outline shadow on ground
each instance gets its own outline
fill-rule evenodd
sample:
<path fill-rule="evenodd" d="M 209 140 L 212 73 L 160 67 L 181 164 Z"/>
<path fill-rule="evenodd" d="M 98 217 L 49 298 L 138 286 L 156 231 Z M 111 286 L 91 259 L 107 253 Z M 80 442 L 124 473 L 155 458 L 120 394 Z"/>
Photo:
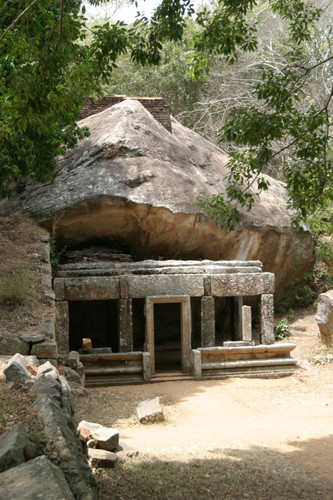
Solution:
<path fill-rule="evenodd" d="M 209 449 L 199 448 L 190 450 L 175 450 L 174 455 L 155 457 L 147 455 L 140 455 L 110 470 L 96 470 L 102 500 L 113 499 L 123 500 L 142 499 L 162 500 L 217 499 L 225 500 L 234 499 L 273 500 L 277 499 L 294 500 L 316 500 L 333 499 L 333 485 L 295 464 L 291 458 L 293 453 L 285 455 L 268 448 L 260 447 L 253 447 L 249 449 Z M 297 444 L 298 448 L 295 452 L 295 458 L 301 458 L 300 454 L 311 454 L 314 439 Z M 333 436 L 323 439 L 323 447 L 328 440 L 331 448 L 333 441 Z M 186 461 L 182 458 L 186 454 Z M 328 461 L 333 457 L 327 457 Z"/>

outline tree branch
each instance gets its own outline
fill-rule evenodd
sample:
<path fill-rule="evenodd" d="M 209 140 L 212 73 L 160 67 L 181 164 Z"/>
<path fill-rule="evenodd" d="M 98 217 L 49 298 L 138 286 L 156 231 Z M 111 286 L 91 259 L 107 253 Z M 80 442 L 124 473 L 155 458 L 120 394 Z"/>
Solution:
<path fill-rule="evenodd" d="M 14 29 L 16 26 L 27 13 L 30 12 L 38 1 L 39 0 L 33 0 L 29 6 L 23 11 L 22 11 L 19 15 L 13 22 L 4 32 L 1 36 L 0 39 L 0 44 L 10 30 Z"/>

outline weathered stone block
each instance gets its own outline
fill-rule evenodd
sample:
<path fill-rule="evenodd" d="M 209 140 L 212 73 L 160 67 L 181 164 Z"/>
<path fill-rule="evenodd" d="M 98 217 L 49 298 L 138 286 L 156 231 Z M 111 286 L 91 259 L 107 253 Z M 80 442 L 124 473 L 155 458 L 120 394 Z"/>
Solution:
<path fill-rule="evenodd" d="M 49 372 L 53 372 L 58 373 L 56 368 L 55 367 L 50 361 L 46 361 L 38 367 L 37 375 L 37 379 L 38 378 L 45 375 L 45 374 Z"/>
<path fill-rule="evenodd" d="M 66 481 L 63 473 L 60 468 L 55 465 L 51 462 L 43 455 L 23 464 L 6 471 L 0 475 L 0 490 L 1 498 L 8 500 L 28 500 L 40 498 L 50 500 L 74 500 L 74 497 Z"/>
<path fill-rule="evenodd" d="M 41 342 L 45 340 L 45 335 L 44 335 L 40 333 L 24 333 L 26 334 L 22 334 L 20 337 L 24 342 L 33 343 L 37 343 Z"/>
<path fill-rule="evenodd" d="M 333 344 L 332 337 L 333 339 L 333 290 L 330 290 L 325 293 L 319 295 L 318 302 L 318 308 L 317 312 L 316 319 L 320 332 L 321 341 L 329 347 Z"/>
<path fill-rule="evenodd" d="M 34 344 L 32 347 L 31 353 L 35 355 L 39 358 L 57 358 L 58 353 L 56 341 L 50 339 L 37 344 Z"/>
<path fill-rule="evenodd" d="M 13 355 L 17 353 L 24 355 L 29 355 L 30 351 L 30 345 L 28 342 L 24 341 L 18 336 L 4 336 L 4 334 L 0 340 L 0 354 L 5 355 Z"/>

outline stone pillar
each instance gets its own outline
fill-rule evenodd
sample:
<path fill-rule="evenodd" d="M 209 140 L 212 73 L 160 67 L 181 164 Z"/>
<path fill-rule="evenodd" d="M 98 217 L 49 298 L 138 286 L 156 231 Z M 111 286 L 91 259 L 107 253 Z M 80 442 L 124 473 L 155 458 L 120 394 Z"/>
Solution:
<path fill-rule="evenodd" d="M 243 302 L 243 298 L 242 296 L 241 296 L 234 297 L 234 339 L 232 340 L 239 341 L 243 340 L 242 337 L 242 314 Z"/>
<path fill-rule="evenodd" d="M 273 294 L 262 294 L 260 302 L 260 320 L 261 342 L 263 344 L 274 344 L 275 340 L 274 333 L 274 305 Z"/>
<path fill-rule="evenodd" d="M 215 302 L 214 297 L 210 296 L 203 296 L 201 300 L 201 347 L 215 347 Z"/>
<path fill-rule="evenodd" d="M 251 307 L 249 306 L 244 305 L 242 308 L 242 340 L 246 342 L 248 342 L 252 340 L 252 320 Z"/>
<path fill-rule="evenodd" d="M 192 352 L 192 362 L 194 379 L 197 380 L 201 380 L 202 378 L 202 374 L 201 355 L 201 351 L 197 349 L 193 349 Z"/>
<path fill-rule="evenodd" d="M 133 330 L 132 307 L 132 298 L 123 298 L 118 300 L 118 322 L 119 344 L 119 352 L 129 352 L 133 351 Z"/>
<path fill-rule="evenodd" d="M 151 382 L 151 364 L 150 355 L 148 352 L 144 352 L 142 353 L 143 373 L 143 378 L 145 382 Z"/>
<path fill-rule="evenodd" d="M 68 354 L 69 350 L 69 314 L 68 301 L 57 301 L 55 302 L 57 313 L 56 311 L 55 332 L 56 341 L 58 348 L 58 352 L 61 354 Z"/>

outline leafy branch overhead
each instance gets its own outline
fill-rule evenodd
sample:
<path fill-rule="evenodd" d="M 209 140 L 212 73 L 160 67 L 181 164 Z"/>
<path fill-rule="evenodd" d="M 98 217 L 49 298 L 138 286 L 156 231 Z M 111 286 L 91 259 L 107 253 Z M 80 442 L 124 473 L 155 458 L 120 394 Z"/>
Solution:
<path fill-rule="evenodd" d="M 218 140 L 223 148 L 227 147 L 230 155 L 227 200 L 218 194 L 212 200 L 201 200 L 200 205 L 229 228 L 239 221 L 237 206 L 251 207 L 258 193 L 268 188 L 267 168 L 275 168 L 275 174 L 286 182 L 291 206 L 303 217 L 332 198 L 332 65 L 333 56 L 331 47 L 332 21 L 328 15 L 326 25 L 320 24 L 330 3 L 322 9 L 301 0 L 236 0 L 221 0 L 201 9 L 190 25 L 187 20 L 195 12 L 190 0 L 162 0 L 150 19 L 140 15 L 132 25 L 116 22 L 105 21 L 96 26 L 89 26 L 82 0 L 10 0 L 0 5 L 0 195 L 9 195 L 14 185 L 18 187 L 28 177 L 44 182 L 52 180 L 56 157 L 89 133 L 87 129 L 81 129 L 75 124 L 85 96 L 101 96 L 106 88 L 119 89 L 121 70 L 130 72 L 125 56 L 140 65 L 155 66 L 163 62 L 164 47 L 188 68 L 190 63 L 186 56 L 191 53 L 191 74 L 181 90 L 184 107 L 189 101 L 188 92 L 192 90 L 197 98 L 209 84 L 208 72 L 212 69 L 218 80 L 216 103 L 228 104 L 215 112 L 222 115 Z M 244 99 L 235 95 L 224 98 L 223 86 L 231 67 L 239 67 L 240 61 L 253 61 L 245 66 L 240 80 Z M 259 35 L 269 22 L 281 27 L 279 47 L 262 45 Z M 172 49 L 169 43 L 179 43 L 183 38 L 191 49 Z M 165 69 L 180 70 L 169 62 Z M 319 79 L 322 83 L 319 93 L 317 83 Z M 113 74 L 118 75 L 115 88 Z M 223 59 L 222 70 L 216 70 Z M 93 5 L 103 1 L 90 0 Z M 123 66 L 117 69 L 120 59 Z M 214 99 L 210 96 L 209 107 Z"/>

